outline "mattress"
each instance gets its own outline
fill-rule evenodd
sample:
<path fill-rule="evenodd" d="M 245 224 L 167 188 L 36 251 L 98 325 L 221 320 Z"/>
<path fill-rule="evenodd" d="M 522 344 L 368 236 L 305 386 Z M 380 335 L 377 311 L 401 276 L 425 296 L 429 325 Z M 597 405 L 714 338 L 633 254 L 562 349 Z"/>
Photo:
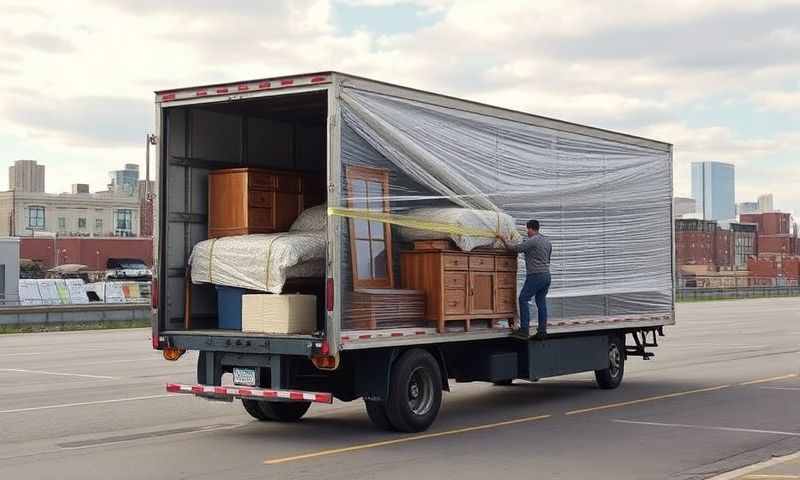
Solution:
<path fill-rule="evenodd" d="M 505 213 L 493 211 L 451 207 L 447 208 L 420 208 L 409 210 L 406 215 L 411 218 L 446 224 L 451 224 L 472 229 L 482 229 L 498 234 L 507 240 L 517 241 L 521 238 L 513 218 Z M 406 241 L 431 240 L 449 238 L 463 251 L 470 251 L 479 247 L 502 247 L 501 243 L 497 242 L 496 238 L 488 236 L 476 236 L 452 234 L 445 234 L 434 231 L 399 226 L 398 231 L 401 238 Z"/>
<path fill-rule="evenodd" d="M 324 231 L 304 232 L 292 231 L 272 234 L 259 234 L 225 237 L 203 241 L 195 245 L 190 259 L 192 283 L 209 283 L 280 294 L 287 278 L 324 277 L 325 270 L 326 235 Z"/>

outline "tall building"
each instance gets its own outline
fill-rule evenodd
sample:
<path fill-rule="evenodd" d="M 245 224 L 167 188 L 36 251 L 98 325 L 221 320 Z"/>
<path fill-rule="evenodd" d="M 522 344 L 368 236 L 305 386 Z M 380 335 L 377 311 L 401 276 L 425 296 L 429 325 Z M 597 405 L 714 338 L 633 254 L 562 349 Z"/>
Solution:
<path fill-rule="evenodd" d="M 757 202 L 740 202 L 737 206 L 737 214 L 742 215 L 740 214 L 744 214 L 759 213 L 759 206 Z"/>
<path fill-rule="evenodd" d="M 697 208 L 705 220 L 729 220 L 735 218 L 736 214 L 735 207 L 735 168 L 732 164 L 710 161 L 704 162 L 693 162 L 691 174 L 692 180 L 692 196 L 697 204 Z"/>
<path fill-rule="evenodd" d="M 13 166 L 9 167 L 9 190 L 14 190 L 20 192 L 45 192 L 45 166 L 37 164 L 36 160 L 16 160 Z"/>
<path fill-rule="evenodd" d="M 770 212 L 774 211 L 773 196 L 770 192 L 769 194 L 763 194 L 757 197 L 758 211 L 762 213 Z"/>
<path fill-rule="evenodd" d="M 109 189 L 110 190 L 116 193 L 124 193 L 130 195 L 134 195 L 138 192 L 139 172 L 139 166 L 136 164 L 125 164 L 124 169 L 111 171 L 109 174 L 110 178 Z"/>

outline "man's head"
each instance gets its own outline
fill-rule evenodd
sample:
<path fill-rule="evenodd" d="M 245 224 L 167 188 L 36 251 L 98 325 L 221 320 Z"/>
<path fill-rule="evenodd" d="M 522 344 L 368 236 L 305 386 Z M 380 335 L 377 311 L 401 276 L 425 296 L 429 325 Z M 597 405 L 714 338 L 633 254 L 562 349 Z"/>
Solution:
<path fill-rule="evenodd" d="M 527 233 L 528 237 L 534 236 L 534 235 L 538 234 L 540 227 L 539 221 L 533 219 L 528 221 L 526 225 L 527 227 Z"/>

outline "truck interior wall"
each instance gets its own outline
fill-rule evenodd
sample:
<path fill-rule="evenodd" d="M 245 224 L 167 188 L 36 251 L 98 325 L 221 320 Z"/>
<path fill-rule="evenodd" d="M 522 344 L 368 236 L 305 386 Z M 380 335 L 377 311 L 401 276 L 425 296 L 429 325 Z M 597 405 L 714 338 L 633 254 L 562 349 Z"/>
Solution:
<path fill-rule="evenodd" d="M 326 91 L 270 97 L 253 100 L 166 108 L 163 113 L 163 130 L 166 143 L 163 147 L 160 173 L 164 175 L 165 189 L 160 196 L 166 228 L 161 234 L 160 245 L 166 279 L 162 326 L 166 330 L 183 330 L 186 267 L 194 245 L 208 238 L 208 173 L 213 170 L 229 168 L 252 167 L 304 172 L 305 208 L 326 202 L 325 184 L 327 153 L 326 136 L 327 96 Z M 216 328 L 216 295 L 213 284 L 196 284 L 191 286 L 192 328 Z"/>

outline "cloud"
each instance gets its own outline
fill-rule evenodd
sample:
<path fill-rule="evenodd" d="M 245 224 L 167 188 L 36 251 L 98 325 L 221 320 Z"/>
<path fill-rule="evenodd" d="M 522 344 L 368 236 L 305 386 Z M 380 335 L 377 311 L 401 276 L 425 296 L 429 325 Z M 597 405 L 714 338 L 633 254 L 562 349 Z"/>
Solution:
<path fill-rule="evenodd" d="M 796 112 L 800 111 L 800 90 L 796 91 L 767 91 L 754 93 L 752 98 L 755 103 L 765 110 L 771 110 L 785 112 Z"/>
<path fill-rule="evenodd" d="M 31 32 L 17 35 L 9 32 L 0 32 L 0 36 L 6 44 L 16 48 L 27 48 L 47 53 L 58 54 L 63 54 L 72 52 L 76 50 L 73 44 L 65 38 L 45 32 Z"/>
<path fill-rule="evenodd" d="M 145 132 L 151 130 L 152 107 L 148 102 L 132 98 L 116 97 L 81 97 L 60 100 L 31 96 L 17 98 L 17 102 L 7 106 L 3 113 L 12 122 L 27 129 L 44 140 L 54 140 L 68 145 L 90 147 L 129 146 L 138 144 Z"/>

